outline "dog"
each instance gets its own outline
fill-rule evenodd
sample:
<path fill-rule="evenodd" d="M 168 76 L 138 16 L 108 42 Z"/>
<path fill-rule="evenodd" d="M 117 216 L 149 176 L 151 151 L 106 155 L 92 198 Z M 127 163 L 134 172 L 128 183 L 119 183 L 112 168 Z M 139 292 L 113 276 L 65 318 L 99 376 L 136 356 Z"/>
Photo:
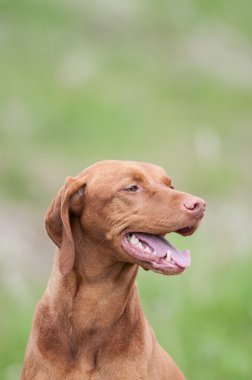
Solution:
<path fill-rule="evenodd" d="M 181 251 L 173 246 L 164 238 L 167 233 L 176 232 L 184 236 L 189 236 L 197 229 L 205 211 L 205 203 L 202 199 L 174 189 L 170 178 L 161 167 L 147 163 L 111 160 L 98 162 L 87 168 L 75 177 L 68 177 L 47 211 L 45 221 L 47 233 L 57 247 L 53 268 L 46 290 L 36 309 L 31 330 L 20 380 L 184 380 L 184 376 L 172 359 L 158 343 L 140 305 L 138 292 L 135 280 L 139 267 L 166 275 L 174 275 L 182 273 L 190 264 L 190 254 L 189 250 Z"/>

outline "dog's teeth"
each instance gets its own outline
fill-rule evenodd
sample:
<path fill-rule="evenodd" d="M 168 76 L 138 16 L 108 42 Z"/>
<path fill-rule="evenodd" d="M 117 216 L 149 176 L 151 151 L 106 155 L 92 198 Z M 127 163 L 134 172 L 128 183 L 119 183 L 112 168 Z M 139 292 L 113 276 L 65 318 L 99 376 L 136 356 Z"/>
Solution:
<path fill-rule="evenodd" d="M 159 254 L 154 250 L 153 254 L 157 256 Z"/>
<path fill-rule="evenodd" d="M 146 252 L 151 253 L 151 251 L 149 247 L 147 246 L 145 249 Z"/>
<path fill-rule="evenodd" d="M 130 242 L 134 245 L 138 245 L 139 241 L 137 237 L 136 239 L 136 235 L 135 237 L 134 233 L 130 239 Z"/>
<path fill-rule="evenodd" d="M 142 250 L 143 248 L 143 246 L 140 241 L 137 245 L 137 247 L 141 248 Z"/>
<path fill-rule="evenodd" d="M 131 240 L 131 243 L 134 245 L 138 245 L 139 241 L 138 239 L 134 240 Z"/>
<path fill-rule="evenodd" d="M 171 252 L 169 249 L 167 252 L 166 261 L 170 262 L 171 260 Z"/>

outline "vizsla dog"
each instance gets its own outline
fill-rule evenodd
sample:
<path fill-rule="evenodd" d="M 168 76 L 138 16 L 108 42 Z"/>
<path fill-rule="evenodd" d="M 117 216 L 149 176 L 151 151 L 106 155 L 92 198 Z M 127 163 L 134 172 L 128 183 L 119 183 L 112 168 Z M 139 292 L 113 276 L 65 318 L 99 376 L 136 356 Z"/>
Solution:
<path fill-rule="evenodd" d="M 50 206 L 45 219 L 46 228 L 50 237 L 58 247 L 51 276 L 46 290 L 36 309 L 21 378 L 23 380 L 181 380 L 185 378 L 174 362 L 158 343 L 140 305 L 137 287 L 135 281 L 139 266 L 166 275 L 173 275 L 181 273 L 190 265 L 190 252 L 177 250 L 163 237 L 168 233 L 177 232 L 185 236 L 190 235 L 196 230 L 204 214 L 205 204 L 201 199 L 186 193 L 174 190 L 170 179 L 162 168 L 151 164 L 126 161 L 102 161 L 91 166 L 75 177 L 68 177 Z"/>

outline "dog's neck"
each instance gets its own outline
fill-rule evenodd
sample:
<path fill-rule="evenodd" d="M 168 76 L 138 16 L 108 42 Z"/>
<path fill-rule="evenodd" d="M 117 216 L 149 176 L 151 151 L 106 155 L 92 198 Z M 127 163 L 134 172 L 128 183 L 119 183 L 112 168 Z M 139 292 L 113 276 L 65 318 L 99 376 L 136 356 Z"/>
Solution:
<path fill-rule="evenodd" d="M 85 244 L 85 252 L 80 251 L 76 253 L 76 259 L 78 263 L 75 270 L 76 282 L 76 293 L 73 299 L 72 312 L 72 320 L 74 327 L 82 331 L 106 331 L 119 320 L 125 311 L 133 313 L 134 299 L 139 296 L 136 288 L 135 279 L 138 271 L 138 267 L 129 263 L 111 261 L 108 256 L 108 252 L 101 246 L 95 249 L 87 244 Z"/>
<path fill-rule="evenodd" d="M 83 238 L 76 244 L 76 264 L 72 272 L 66 276 L 61 275 L 58 268 L 58 255 L 56 255 L 53 272 L 48 289 L 52 290 L 51 298 L 53 303 L 58 305 L 58 313 L 69 320 L 69 333 L 78 341 L 80 346 L 89 339 L 89 347 L 100 345 L 102 340 L 110 335 L 112 330 L 126 317 L 128 321 L 127 326 L 133 329 L 136 323 L 140 322 L 143 314 L 139 304 L 139 298 L 135 280 L 139 266 L 124 262 L 115 262 L 102 245 L 95 247 Z M 127 331 L 123 333 L 127 335 L 130 331 Z"/>

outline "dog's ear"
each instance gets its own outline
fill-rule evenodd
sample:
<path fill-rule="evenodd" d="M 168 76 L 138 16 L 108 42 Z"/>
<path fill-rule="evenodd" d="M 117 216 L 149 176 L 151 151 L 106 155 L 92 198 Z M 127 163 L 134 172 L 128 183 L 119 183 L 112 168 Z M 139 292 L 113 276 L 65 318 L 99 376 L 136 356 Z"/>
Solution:
<path fill-rule="evenodd" d="M 79 178 L 67 177 L 65 184 L 59 191 L 57 195 L 52 202 L 45 216 L 45 225 L 48 234 L 52 240 L 59 248 L 59 268 L 62 275 L 65 275 L 69 273 L 73 267 L 75 258 L 75 247 L 71 229 L 70 218 L 71 215 L 79 216 L 81 214 L 84 204 L 85 180 L 84 178 Z"/>

